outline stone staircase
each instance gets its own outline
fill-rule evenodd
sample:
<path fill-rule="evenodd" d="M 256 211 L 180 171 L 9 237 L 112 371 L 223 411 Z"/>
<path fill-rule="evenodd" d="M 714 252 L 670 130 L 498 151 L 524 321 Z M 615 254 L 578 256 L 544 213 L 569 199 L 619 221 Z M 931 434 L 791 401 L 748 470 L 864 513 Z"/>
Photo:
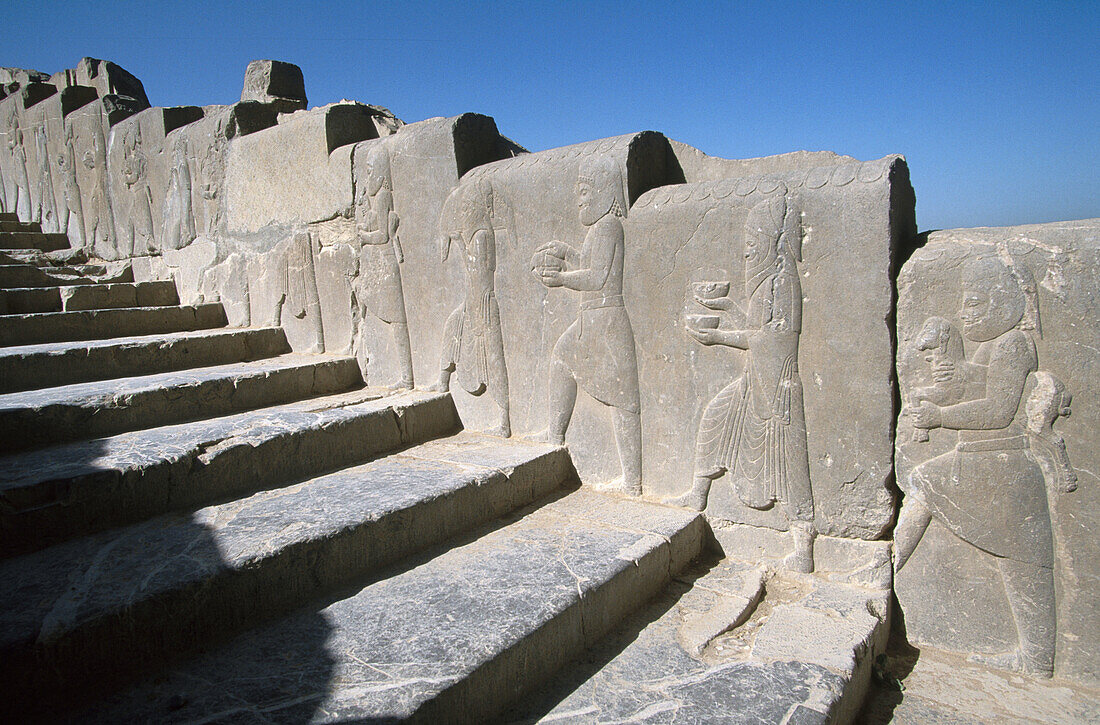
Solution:
<path fill-rule="evenodd" d="M 52 720 L 119 721 L 400 719 L 473 722 L 498 717 L 664 589 L 701 552 L 705 526 L 699 514 L 580 489 L 565 448 L 463 431 L 449 395 L 365 387 L 353 357 L 294 353 L 278 328 L 231 329 L 219 305 L 180 306 L 171 284 L 134 281 L 128 265 L 103 265 L 58 247 L 60 241 L 4 214 L 5 249 L 0 270 L 0 587 L 0 718 L 9 722 Z"/>

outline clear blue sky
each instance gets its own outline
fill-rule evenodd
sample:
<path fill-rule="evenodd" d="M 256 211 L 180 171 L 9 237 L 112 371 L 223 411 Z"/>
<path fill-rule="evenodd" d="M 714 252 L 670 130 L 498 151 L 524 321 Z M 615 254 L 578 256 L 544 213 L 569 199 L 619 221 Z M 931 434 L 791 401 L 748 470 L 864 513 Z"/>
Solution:
<path fill-rule="evenodd" d="M 347 98 L 385 106 L 407 121 L 474 110 L 494 116 L 501 131 L 533 151 L 638 130 L 655 129 L 713 155 L 742 158 L 806 149 L 826 149 L 866 159 L 900 152 L 907 157 L 917 195 L 918 226 L 923 229 L 1039 222 L 1100 216 L 1100 2 L 891 2 L 887 3 L 701 2 L 574 3 L 298 2 L 29 2 L 18 0 L 3 14 L 1 64 L 55 72 L 88 55 L 113 60 L 141 78 L 153 105 L 230 103 L 238 99 L 245 67 L 252 58 L 275 58 L 301 65 L 311 106 Z"/>

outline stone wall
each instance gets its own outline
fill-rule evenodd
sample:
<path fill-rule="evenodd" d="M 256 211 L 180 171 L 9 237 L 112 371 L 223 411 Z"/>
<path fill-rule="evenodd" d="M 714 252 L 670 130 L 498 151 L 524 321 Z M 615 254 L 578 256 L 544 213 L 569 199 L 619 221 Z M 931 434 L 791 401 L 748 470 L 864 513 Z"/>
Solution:
<path fill-rule="evenodd" d="M 792 569 L 813 570 L 815 536 L 830 536 L 822 550 L 837 551 L 838 541 L 895 539 L 896 590 L 910 641 L 966 652 L 1008 668 L 1097 682 L 1096 516 L 1096 438 L 1097 222 L 937 233 L 897 272 L 918 241 L 908 168 L 900 155 L 865 162 L 828 152 L 798 152 L 747 160 L 720 159 L 650 131 L 531 153 L 501 135 L 491 117 L 473 113 L 406 124 L 382 107 L 347 101 L 309 109 L 300 69 L 274 60 L 249 64 L 240 102 L 225 106 L 151 108 L 139 80 L 112 63 L 84 58 L 77 68 L 52 75 L 0 68 L 0 206 L 61 233 L 89 257 L 130 261 L 138 278 L 174 278 L 183 302 L 221 301 L 232 326 L 282 326 L 294 350 L 354 354 L 369 385 L 449 390 L 467 428 L 567 443 L 582 482 L 705 510 L 719 542 L 783 540 Z M 847 550 L 880 557 L 885 545 L 853 544 Z"/>

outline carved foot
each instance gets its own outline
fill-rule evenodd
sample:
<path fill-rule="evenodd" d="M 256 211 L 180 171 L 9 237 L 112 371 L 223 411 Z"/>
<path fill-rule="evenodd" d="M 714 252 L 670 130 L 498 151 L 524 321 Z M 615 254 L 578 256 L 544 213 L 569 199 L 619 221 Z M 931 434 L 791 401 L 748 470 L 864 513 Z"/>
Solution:
<path fill-rule="evenodd" d="M 432 392 L 445 393 L 449 392 L 449 382 L 440 380 L 428 386 L 427 390 Z"/>
<path fill-rule="evenodd" d="M 794 551 L 783 559 L 783 566 L 789 571 L 808 574 L 814 572 L 813 545 L 816 534 L 811 523 L 798 521 L 790 523 L 790 531 L 794 545 Z"/>
<path fill-rule="evenodd" d="M 484 431 L 484 434 L 504 438 L 511 438 L 511 428 L 507 425 L 499 425 Z"/>
<path fill-rule="evenodd" d="M 1053 667 L 1037 666 L 1028 662 L 1019 648 L 1018 648 L 1010 652 L 997 654 L 971 654 L 966 658 L 970 661 L 997 669 L 1018 672 L 1029 676 L 1041 678 L 1051 678 L 1053 674 Z"/>
<path fill-rule="evenodd" d="M 395 390 L 410 390 L 414 388 L 413 380 L 408 378 L 402 378 L 398 383 L 393 386 Z"/>
<path fill-rule="evenodd" d="M 679 496 L 663 499 L 665 504 L 689 509 L 701 512 L 706 508 L 707 498 L 706 494 L 693 489 L 693 490 Z"/>

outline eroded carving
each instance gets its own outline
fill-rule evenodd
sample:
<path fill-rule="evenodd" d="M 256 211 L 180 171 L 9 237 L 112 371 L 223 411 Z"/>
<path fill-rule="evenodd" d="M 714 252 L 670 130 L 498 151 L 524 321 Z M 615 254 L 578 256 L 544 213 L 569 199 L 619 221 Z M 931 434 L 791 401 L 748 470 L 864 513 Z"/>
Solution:
<path fill-rule="evenodd" d="M 113 247 L 115 234 L 108 185 L 106 158 L 106 145 L 105 136 L 101 125 L 97 122 L 92 129 L 92 148 L 85 151 L 82 160 L 84 167 L 93 173 L 93 181 L 91 185 L 88 209 L 85 217 L 86 225 L 86 239 L 91 246 L 101 253 Z"/>
<path fill-rule="evenodd" d="M 142 146 L 141 133 L 139 125 L 133 122 L 126 129 L 123 140 L 123 157 L 122 176 L 129 196 L 129 210 L 124 216 L 122 237 L 119 241 L 125 248 L 118 250 L 125 255 L 142 255 L 154 250 L 152 210 L 152 197 L 147 175 L 147 160 Z"/>
<path fill-rule="evenodd" d="M 58 216 L 54 194 L 45 125 L 37 125 L 34 130 L 36 158 L 38 163 L 37 196 L 33 219 L 40 222 L 44 231 L 55 231 L 58 227 Z"/>
<path fill-rule="evenodd" d="M 641 495 L 641 432 L 638 376 L 634 334 L 623 298 L 623 275 L 625 237 L 622 219 L 627 215 L 622 172 L 611 157 L 599 156 L 584 160 L 576 186 L 580 223 L 588 229 L 580 250 L 558 239 L 537 247 L 531 266 L 539 281 L 549 288 L 563 287 L 581 293 L 579 318 L 564 331 L 553 348 L 549 373 L 549 442 L 562 445 L 575 406 L 578 384 L 596 400 L 611 408 L 625 492 Z"/>
<path fill-rule="evenodd" d="M 729 284 L 704 283 L 695 287 L 695 302 L 708 309 L 724 313 L 730 322 L 723 327 L 719 315 L 688 315 L 686 329 L 689 335 L 703 345 L 720 345 L 746 351 L 742 375 L 723 388 L 705 407 L 696 437 L 694 482 L 691 490 L 674 502 L 702 511 L 706 506 L 713 481 L 727 475 L 739 499 L 750 508 L 767 509 L 778 503 L 787 519 L 795 549 L 785 562 L 793 571 L 813 571 L 814 510 L 809 471 L 803 392 L 798 366 L 798 351 L 802 317 L 802 295 L 797 266 L 801 259 L 802 230 L 799 210 L 781 194 L 757 203 L 748 214 L 744 231 L 744 310 L 728 296 Z"/>
<path fill-rule="evenodd" d="M 204 210 L 205 230 L 207 235 L 212 235 L 221 224 L 221 207 L 219 195 L 225 179 L 225 153 L 227 142 L 224 119 L 220 119 L 217 123 L 210 142 L 206 147 L 199 161 L 200 195 L 204 201 Z"/>
<path fill-rule="evenodd" d="M 457 370 L 459 382 L 463 389 L 476 396 L 488 391 L 499 410 L 499 424 L 491 433 L 505 437 L 511 436 L 508 378 L 495 285 L 497 237 L 492 220 L 496 197 L 489 181 L 481 180 L 461 184 L 453 190 L 444 205 L 440 225 L 441 263 L 446 261 L 452 246 L 458 247 L 463 259 L 465 274 L 465 301 L 449 315 L 445 325 L 439 378 L 431 389 L 449 391 L 451 375 Z"/>
<path fill-rule="evenodd" d="M 916 342 L 919 351 L 930 350 L 932 386 L 914 390 L 908 397 L 913 427 L 926 433 L 914 440 L 927 441 L 927 432 L 938 428 L 958 432 L 954 448 L 917 465 L 902 484 L 906 495 L 895 532 L 895 571 L 901 571 L 935 517 L 960 539 L 996 558 L 1018 636 L 1018 648 L 1006 657 L 992 658 L 994 664 L 1045 677 L 1053 674 L 1056 626 L 1052 533 L 1047 489 L 1069 492 L 1077 486 L 1062 438 L 1051 427 L 1058 417 L 1069 414 L 1070 395 L 1061 381 L 1039 369 L 1035 339 L 1041 332 L 1035 282 L 1025 267 L 994 255 L 979 255 L 963 265 L 960 319 L 963 337 L 977 345 L 969 361 L 964 358 L 956 329 L 943 318 L 929 318 Z M 946 344 L 940 354 L 934 329 Z"/>
<path fill-rule="evenodd" d="M 12 156 L 14 169 L 15 197 L 13 203 L 20 218 L 25 219 L 31 218 L 32 207 L 29 195 L 30 188 L 29 175 L 26 163 L 26 151 L 23 145 L 23 137 L 16 113 L 13 111 L 8 118 L 8 144 Z"/>
<path fill-rule="evenodd" d="M 72 123 L 65 123 L 65 137 L 62 147 L 57 156 L 57 161 L 62 183 L 64 204 L 62 225 L 62 229 L 67 232 L 71 241 L 78 247 L 83 246 L 86 238 L 84 216 L 80 190 L 76 174 L 75 141 Z"/>
<path fill-rule="evenodd" d="M 357 178 L 355 188 L 355 217 L 358 241 L 360 245 L 358 275 L 353 286 L 356 302 L 354 307 L 360 321 L 356 325 L 356 348 L 360 349 L 364 344 L 361 320 L 366 313 L 375 316 L 390 327 L 398 354 L 400 379 L 397 387 L 411 388 L 414 384 L 411 350 L 401 279 L 400 264 L 405 261 L 398 232 L 400 222 L 394 207 L 389 157 L 385 148 L 376 145 L 367 153 L 365 178 Z"/>
<path fill-rule="evenodd" d="M 181 136 L 173 146 L 171 171 L 163 209 L 164 230 L 163 237 L 164 249 L 180 249 L 193 241 L 196 235 L 192 203 L 192 184 L 188 161 L 188 153 L 186 139 Z"/>

